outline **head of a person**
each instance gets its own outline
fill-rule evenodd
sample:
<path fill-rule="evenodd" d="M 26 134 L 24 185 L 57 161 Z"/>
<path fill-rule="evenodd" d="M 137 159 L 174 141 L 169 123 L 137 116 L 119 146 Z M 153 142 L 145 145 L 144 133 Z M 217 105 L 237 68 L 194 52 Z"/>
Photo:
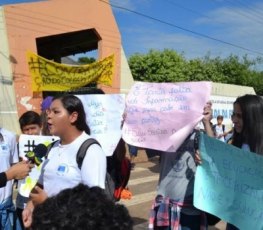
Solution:
<path fill-rule="evenodd" d="M 86 116 L 84 108 L 82 103 L 80 99 L 77 97 L 73 95 L 62 95 L 64 96 L 57 97 L 52 100 L 52 103 L 49 110 L 47 110 L 47 114 L 48 124 L 50 132 L 52 135 L 56 135 L 60 137 L 63 136 L 64 133 L 68 131 L 67 127 L 68 128 L 74 128 L 80 131 L 84 131 L 89 134 L 90 134 L 90 130 L 86 122 Z"/>
<path fill-rule="evenodd" d="M 218 115 L 217 118 L 217 124 L 220 125 L 222 124 L 223 120 L 223 116 L 222 115 Z"/>
<path fill-rule="evenodd" d="M 42 126 L 42 130 L 41 134 L 44 135 L 51 135 L 49 129 L 47 121 L 47 115 L 46 111 L 51 108 L 50 107 L 53 99 L 53 97 L 52 96 L 48 96 L 42 101 L 41 106 L 41 116 Z"/>
<path fill-rule="evenodd" d="M 244 143 L 249 145 L 251 151 L 261 154 L 263 154 L 263 141 L 262 143 L 263 135 L 263 100 L 260 96 L 248 94 L 237 98 L 234 104 L 233 109 L 232 120 L 234 127 L 234 133 L 233 144 L 239 147 Z"/>
<path fill-rule="evenodd" d="M 33 219 L 31 227 L 32 230 L 38 230 L 51 229 L 55 230 L 64 229 L 76 229 L 80 230 L 84 229 L 95 230 L 132 230 L 132 220 L 127 209 L 123 205 L 114 203 L 113 201 L 109 200 L 104 192 L 101 188 L 97 187 L 88 188 L 86 185 L 80 184 L 73 188 L 65 189 L 55 196 L 49 198 L 43 203 L 37 206 L 36 207 L 33 213 Z"/>
<path fill-rule="evenodd" d="M 20 116 L 19 121 L 21 131 L 23 134 L 32 135 L 40 135 L 42 126 L 41 118 L 39 114 L 33 111 L 27 111 Z"/>

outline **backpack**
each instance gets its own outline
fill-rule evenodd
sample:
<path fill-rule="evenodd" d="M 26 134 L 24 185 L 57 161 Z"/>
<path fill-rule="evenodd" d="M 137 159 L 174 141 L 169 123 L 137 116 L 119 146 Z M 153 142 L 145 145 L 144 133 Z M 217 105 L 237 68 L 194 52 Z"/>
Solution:
<path fill-rule="evenodd" d="M 119 201 L 122 190 L 126 187 L 129 179 L 131 170 L 131 166 L 130 162 L 126 157 L 124 158 L 120 161 L 118 160 L 116 155 L 117 151 L 114 151 L 113 155 L 106 158 L 107 165 L 107 169 L 105 181 L 105 192 L 107 196 L 110 200 L 117 201 Z M 76 161 L 79 169 L 81 169 L 84 158 L 89 147 L 94 144 L 98 144 L 100 146 L 99 142 L 95 139 L 91 138 L 89 138 L 82 143 L 77 153 L 76 157 Z M 51 143 L 48 148 L 48 153 L 52 147 L 55 143 L 56 141 L 52 143 Z"/>
<path fill-rule="evenodd" d="M 214 134 L 216 134 L 216 128 L 217 124 L 212 126 L 212 131 L 213 129 Z M 225 126 L 226 125 L 222 124 L 222 129 L 224 133 L 225 131 Z"/>
<path fill-rule="evenodd" d="M 90 139 L 85 140 L 80 147 L 77 153 L 76 160 L 79 169 L 81 169 L 84 158 L 89 147 L 94 144 L 100 145 L 98 141 L 92 138 L 88 138 Z M 105 183 L 105 192 L 107 196 L 109 199 L 114 201 L 114 195 L 115 185 L 114 180 L 107 170 L 106 174 Z"/>
<path fill-rule="evenodd" d="M 130 160 L 126 157 L 126 148 L 125 143 L 123 139 L 120 139 L 119 143 L 118 143 L 112 156 L 108 156 L 107 159 L 107 173 L 110 175 L 114 182 L 115 186 L 114 192 L 113 196 L 115 201 L 119 201 L 121 198 L 122 191 L 125 189 L 128 183 L 130 177 L 131 169 L 131 164 Z"/>

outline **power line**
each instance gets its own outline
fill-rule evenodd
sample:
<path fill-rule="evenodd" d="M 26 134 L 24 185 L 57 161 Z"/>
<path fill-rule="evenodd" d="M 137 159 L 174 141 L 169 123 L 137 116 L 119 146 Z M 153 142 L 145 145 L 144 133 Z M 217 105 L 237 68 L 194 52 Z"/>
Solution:
<path fill-rule="evenodd" d="M 174 2 L 171 0 L 166 0 L 169 4 L 173 5 L 186 11 L 188 11 L 192 13 L 206 18 L 211 19 L 211 18 L 206 15 L 192 9 L 186 7 Z"/>
<path fill-rule="evenodd" d="M 233 12 L 252 21 L 260 24 L 263 25 L 263 22 L 258 20 L 256 20 L 253 16 L 255 15 L 246 14 L 248 13 L 243 13 L 244 11 L 241 12 L 239 11 L 233 9 L 235 8 L 231 7 L 230 7 L 224 6 L 229 9 Z M 231 5 L 233 6 L 232 2 L 231 2 L 227 0 L 224 0 L 228 3 L 230 3 L 227 5 Z M 215 0 L 214 0 L 214 2 L 218 2 Z M 234 5 L 235 7 L 237 6 L 235 5 Z"/>
<path fill-rule="evenodd" d="M 113 4 L 110 3 L 103 0 L 98 0 L 115 8 L 116 8 L 130 12 L 135 14 L 152 20 L 178 29 L 194 34 L 199 36 L 202 37 L 215 41 L 237 48 L 254 53 L 258 54 L 263 56 L 263 53 L 246 48 L 239 45 L 234 44 L 229 42 L 218 39 L 202 33 L 193 31 L 194 30 L 187 29 L 183 27 L 170 23 L 154 17 L 141 13 L 137 11 L 132 10 L 125 7 L 120 6 Z"/>
<path fill-rule="evenodd" d="M 185 7 L 179 4 L 174 2 L 175 1 L 170 0 L 166 0 L 169 4 L 174 5 L 176 7 L 180 8 L 184 10 L 192 13 L 193 14 L 200 16 L 209 20 L 212 22 L 216 22 L 217 24 L 224 25 L 222 26 L 228 25 L 227 23 L 215 21 L 214 18 L 213 18 L 210 16 L 204 14 L 198 11 L 194 10 L 190 8 Z"/>
<path fill-rule="evenodd" d="M 247 14 L 252 16 L 255 17 L 255 16 L 261 18 L 261 20 L 263 19 L 262 14 L 262 12 L 260 12 L 254 8 L 249 5 L 246 4 L 240 1 L 236 0 L 233 2 L 229 0 L 228 1 L 226 0 L 226 1 L 234 6 L 238 5 L 243 7 L 247 10 L 249 10 L 245 12 L 247 13 Z M 248 11 L 253 12 L 250 14 L 249 12 L 248 14 Z"/>

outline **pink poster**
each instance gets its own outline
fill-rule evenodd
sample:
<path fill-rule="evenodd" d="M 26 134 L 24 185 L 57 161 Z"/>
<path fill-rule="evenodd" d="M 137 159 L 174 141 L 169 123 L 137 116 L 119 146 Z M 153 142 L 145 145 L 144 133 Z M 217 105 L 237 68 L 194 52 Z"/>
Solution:
<path fill-rule="evenodd" d="M 186 137 L 190 134 L 193 129 L 202 118 L 203 109 L 210 96 L 211 90 L 211 82 L 191 82 L 169 83 L 151 83 L 139 82 L 134 84 L 129 93 L 126 100 L 126 116 L 122 131 L 122 136 L 127 143 L 140 147 L 154 149 L 164 151 L 175 151 L 182 143 Z"/>

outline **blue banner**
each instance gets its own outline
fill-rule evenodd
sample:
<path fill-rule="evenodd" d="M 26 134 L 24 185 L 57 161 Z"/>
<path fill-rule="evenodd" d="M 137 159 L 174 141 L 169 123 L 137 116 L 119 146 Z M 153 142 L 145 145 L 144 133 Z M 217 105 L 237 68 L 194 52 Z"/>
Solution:
<path fill-rule="evenodd" d="M 204 134 L 201 134 L 200 139 L 200 152 L 202 160 L 202 164 L 197 168 L 194 191 L 194 206 L 200 209 L 215 215 L 219 217 L 223 220 L 236 226 L 241 229 L 263 230 L 263 157 L 257 154 L 237 148 L 219 141 Z"/>

